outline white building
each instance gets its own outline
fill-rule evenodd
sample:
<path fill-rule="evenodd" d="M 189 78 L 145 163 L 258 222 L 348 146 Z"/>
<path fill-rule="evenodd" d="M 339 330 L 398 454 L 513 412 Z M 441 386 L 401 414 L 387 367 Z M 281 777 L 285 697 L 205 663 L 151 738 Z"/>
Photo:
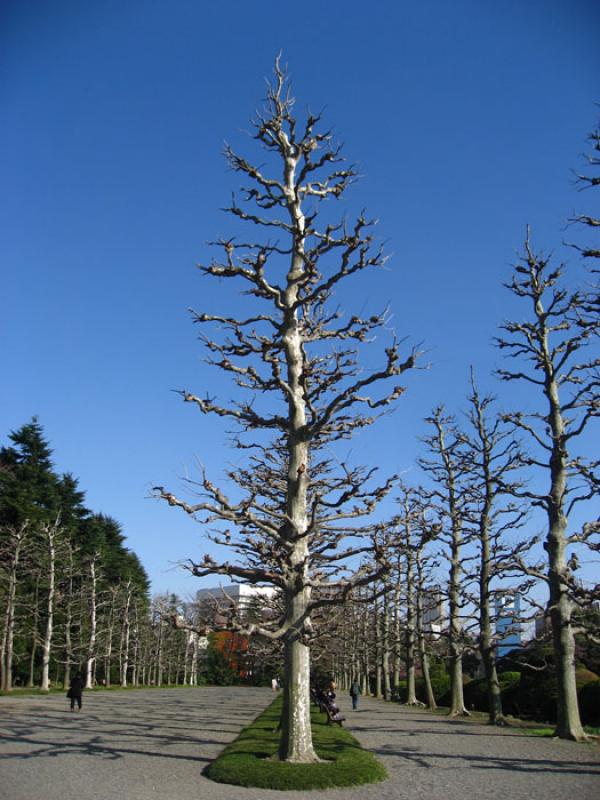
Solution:
<path fill-rule="evenodd" d="M 204 588 L 197 591 L 195 600 L 199 603 L 213 603 L 217 606 L 227 607 L 232 600 L 238 610 L 249 606 L 254 600 L 261 599 L 265 601 L 273 600 L 272 599 L 276 593 L 275 587 L 259 586 L 248 584 L 231 584 L 233 585 Z"/>

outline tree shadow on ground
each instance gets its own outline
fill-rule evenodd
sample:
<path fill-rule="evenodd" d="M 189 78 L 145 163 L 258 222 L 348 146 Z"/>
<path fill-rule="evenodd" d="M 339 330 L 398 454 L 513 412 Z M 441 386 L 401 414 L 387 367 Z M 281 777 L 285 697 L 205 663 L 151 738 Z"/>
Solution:
<path fill-rule="evenodd" d="M 422 752 L 420 748 L 393 749 L 394 744 L 379 748 L 367 748 L 381 756 L 394 756 L 428 769 L 450 768 L 463 769 L 467 768 L 489 770 L 503 769 L 511 772 L 536 773 L 543 773 L 547 775 L 565 774 L 574 775 L 595 775 L 600 776 L 600 765 L 596 766 L 590 763 L 555 759 L 540 759 L 532 758 L 504 757 L 489 755 L 484 756 L 460 754 Z"/>

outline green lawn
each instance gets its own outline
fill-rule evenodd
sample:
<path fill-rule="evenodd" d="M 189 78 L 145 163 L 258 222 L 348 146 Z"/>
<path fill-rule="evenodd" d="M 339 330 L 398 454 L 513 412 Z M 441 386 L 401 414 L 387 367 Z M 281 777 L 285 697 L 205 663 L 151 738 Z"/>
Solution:
<path fill-rule="evenodd" d="M 313 764 L 291 764 L 271 759 L 277 752 L 280 735 L 275 730 L 278 725 L 281 707 L 280 696 L 224 750 L 217 759 L 206 768 L 204 774 L 214 781 L 248 787 L 268 788 L 279 790 L 306 790 L 350 786 L 381 781 L 388 777 L 385 769 L 372 754 L 362 749 L 354 737 L 346 730 L 337 726 L 328 726 L 324 715 L 313 707 L 312 712 L 313 743 L 318 756 L 328 762 Z"/>
<path fill-rule="evenodd" d="M 536 736 L 552 738 L 554 736 L 555 726 L 546 726 L 542 727 L 536 726 L 538 727 L 530 727 L 521 729 L 523 733 Z M 590 726 L 585 725 L 584 728 L 585 733 L 596 738 L 600 736 L 600 727 Z"/>

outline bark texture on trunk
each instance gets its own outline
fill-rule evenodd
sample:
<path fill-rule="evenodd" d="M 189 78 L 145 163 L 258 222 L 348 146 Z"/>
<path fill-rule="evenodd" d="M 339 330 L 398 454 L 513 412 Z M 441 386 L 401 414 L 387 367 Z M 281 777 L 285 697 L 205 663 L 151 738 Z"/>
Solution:
<path fill-rule="evenodd" d="M 278 759 L 296 763 L 310 763 L 320 761 L 313 748 L 312 737 L 310 703 L 310 650 L 301 640 L 301 633 L 306 612 L 306 599 L 304 591 L 288 599 L 288 612 L 289 632 L 284 639 L 284 670 L 283 703 L 281 721 L 281 734 Z"/>
<path fill-rule="evenodd" d="M 546 334 L 542 340 L 545 368 L 545 390 L 549 405 L 548 419 L 552 435 L 552 446 L 549 463 L 550 473 L 550 492 L 546 507 L 548 519 L 548 535 L 544 546 L 548 555 L 549 610 L 551 619 L 558 689 L 557 704 L 557 723 L 556 732 L 559 737 L 579 741 L 586 739 L 580 717 L 577 695 L 576 680 L 575 645 L 572 623 L 573 604 L 568 591 L 569 568 L 567 564 L 566 554 L 568 521 L 565 512 L 568 471 L 568 455 L 565 432 L 565 425 L 559 395 L 559 386 Z M 539 300 L 535 309 L 539 319 L 543 314 Z"/>
<path fill-rule="evenodd" d="M 96 655 L 97 615 L 97 583 L 96 560 L 94 557 L 90 562 L 89 567 L 90 588 L 89 607 L 89 623 L 90 627 L 87 648 L 85 675 L 85 684 L 86 688 L 93 688 L 93 668 Z"/>
<path fill-rule="evenodd" d="M 40 687 L 41 691 L 49 692 L 49 670 L 51 649 L 53 636 L 54 618 L 55 585 L 56 565 L 56 540 L 57 530 L 56 526 L 48 526 L 45 532 L 48 563 L 47 561 L 48 591 L 46 607 L 46 627 L 44 639 L 42 647 L 42 674 Z"/>
<path fill-rule="evenodd" d="M 25 538 L 26 526 L 22 526 L 22 528 L 12 536 L 12 550 L 9 560 L 8 573 L 9 577 L 4 618 L 4 625 L 2 645 L 2 681 L 1 686 L 2 690 L 10 692 L 12 688 L 12 670 L 14 643 L 15 611 L 19 564 L 21 552 Z"/>

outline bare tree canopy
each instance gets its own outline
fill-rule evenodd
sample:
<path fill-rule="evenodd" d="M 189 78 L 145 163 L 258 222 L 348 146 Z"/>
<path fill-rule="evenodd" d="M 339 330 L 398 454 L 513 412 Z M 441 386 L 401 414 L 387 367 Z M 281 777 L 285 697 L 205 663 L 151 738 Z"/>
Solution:
<path fill-rule="evenodd" d="M 398 378 L 415 365 L 416 351 L 403 354 L 392 335 L 376 369 L 361 369 L 358 353 L 389 323 L 386 311 L 367 317 L 345 316 L 329 304 L 338 283 L 358 273 L 383 266 L 385 257 L 374 236 L 374 222 L 362 214 L 353 222 L 332 222 L 323 202 L 339 199 L 358 176 L 353 166 L 347 165 L 330 131 L 321 131 L 321 116 L 309 113 L 302 121 L 294 115 L 294 102 L 286 76 L 278 58 L 265 106 L 253 121 L 254 138 L 268 155 L 264 168 L 226 146 L 225 153 L 231 168 L 245 179 L 240 200 L 234 195 L 227 211 L 263 238 L 223 238 L 214 243 L 219 255 L 199 269 L 205 276 L 237 282 L 248 297 L 248 317 L 192 312 L 195 323 L 211 326 L 212 335 L 203 337 L 211 366 L 230 374 L 239 391 L 234 402 L 222 405 L 216 398 L 181 389 L 182 400 L 197 407 L 202 414 L 221 416 L 236 423 L 235 447 L 250 451 L 247 465 L 230 470 L 228 476 L 236 487 L 235 500 L 203 474 L 188 484 L 199 494 L 198 502 L 189 502 L 158 486 L 156 495 L 212 527 L 212 541 L 230 547 L 236 558 L 220 562 L 207 554 L 202 562 L 187 565 L 196 576 L 224 575 L 234 579 L 274 585 L 284 596 L 284 614 L 273 624 L 237 625 L 238 630 L 284 640 L 285 661 L 284 704 L 280 758 L 295 761 L 314 761 L 309 720 L 309 642 L 313 633 L 310 615 L 313 608 L 343 599 L 355 588 L 375 578 L 366 568 L 349 575 L 346 561 L 376 547 L 376 540 L 346 539 L 374 532 L 372 524 L 362 525 L 356 519 L 368 517 L 394 484 L 391 478 L 373 486 L 371 471 L 340 463 L 324 449 L 373 423 L 405 391 Z"/>

